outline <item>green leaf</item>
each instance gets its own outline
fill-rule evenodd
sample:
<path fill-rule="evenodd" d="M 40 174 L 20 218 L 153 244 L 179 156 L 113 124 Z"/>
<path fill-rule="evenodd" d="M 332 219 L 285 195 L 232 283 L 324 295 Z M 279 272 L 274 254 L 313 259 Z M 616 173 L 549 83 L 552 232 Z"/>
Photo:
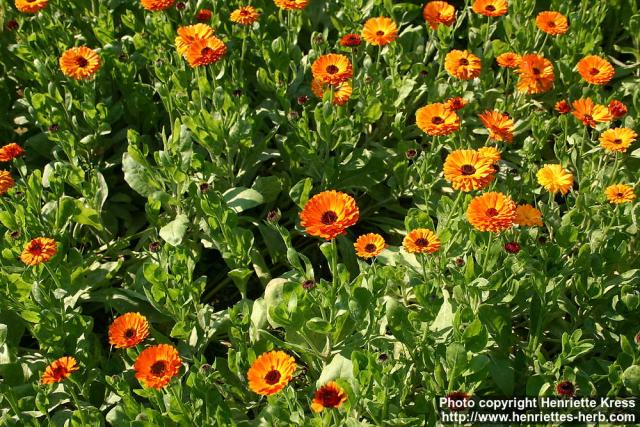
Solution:
<path fill-rule="evenodd" d="M 187 216 L 183 214 L 178 214 L 175 219 L 161 228 L 159 233 L 161 238 L 171 245 L 173 246 L 177 246 L 181 243 L 188 226 L 189 220 Z"/>
<path fill-rule="evenodd" d="M 625 386 L 629 391 L 633 395 L 637 396 L 640 392 L 640 366 L 636 365 L 632 365 L 623 372 L 622 376 L 622 380 Z"/>
<path fill-rule="evenodd" d="M 349 381 L 353 381 L 353 365 L 351 361 L 340 354 L 336 354 L 330 363 L 324 367 L 316 384 L 319 387 L 325 384 L 329 381 L 339 379 L 344 379 Z"/>
<path fill-rule="evenodd" d="M 236 187 L 228 190 L 223 194 L 223 198 L 229 208 L 233 209 L 237 213 L 247 210 L 260 205 L 264 203 L 264 198 L 258 191 L 244 187 Z"/>
<path fill-rule="evenodd" d="M 313 332 L 321 334 L 329 334 L 333 331 L 333 327 L 330 323 L 323 319 L 317 317 L 309 319 L 306 323 L 306 327 Z"/>
<path fill-rule="evenodd" d="M 309 199 L 310 193 L 313 187 L 312 180 L 311 178 L 304 178 L 292 187 L 289 194 L 294 203 L 302 209 L 306 203 Z"/>

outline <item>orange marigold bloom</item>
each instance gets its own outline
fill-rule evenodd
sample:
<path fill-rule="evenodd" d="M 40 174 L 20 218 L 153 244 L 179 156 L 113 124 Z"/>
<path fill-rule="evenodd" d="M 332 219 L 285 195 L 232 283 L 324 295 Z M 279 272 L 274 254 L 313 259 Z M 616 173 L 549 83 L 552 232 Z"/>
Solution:
<path fill-rule="evenodd" d="M 551 11 L 543 11 L 538 14 L 536 18 L 536 26 L 542 31 L 552 36 L 564 34 L 568 31 L 568 22 L 566 17 L 559 12 Z"/>
<path fill-rule="evenodd" d="M 316 59 L 313 63 L 311 69 L 313 77 L 323 83 L 334 85 L 336 85 L 346 81 L 353 77 L 353 70 L 351 62 L 346 56 L 339 54 L 325 54 Z"/>
<path fill-rule="evenodd" d="M 10 143 L 0 148 L 0 162 L 8 162 L 18 157 L 24 153 L 24 151 L 21 146 L 15 143 Z"/>
<path fill-rule="evenodd" d="M 199 22 L 207 22 L 211 20 L 212 15 L 212 11 L 208 9 L 202 9 L 198 10 L 195 16 L 195 19 Z"/>
<path fill-rule="evenodd" d="M 628 110 L 625 104 L 620 101 L 616 100 L 612 100 L 608 105 L 608 109 L 613 118 L 618 119 L 623 117 L 627 114 Z"/>
<path fill-rule="evenodd" d="M 338 408 L 347 400 L 347 396 L 344 390 L 334 381 L 330 381 L 315 392 L 314 398 L 311 404 L 311 408 L 314 412 L 318 413 L 327 408 Z"/>
<path fill-rule="evenodd" d="M 485 16 L 492 17 L 498 17 L 504 15 L 508 12 L 508 0 L 475 0 L 472 6 L 472 10 L 477 13 Z"/>
<path fill-rule="evenodd" d="M 489 136 L 492 140 L 501 141 L 512 142 L 513 137 L 514 123 L 512 119 L 508 115 L 495 110 L 493 111 L 486 111 L 478 116 L 489 132 Z"/>
<path fill-rule="evenodd" d="M 23 13 L 34 14 L 45 8 L 48 4 L 48 0 L 15 0 L 15 5 L 17 10 Z"/>
<path fill-rule="evenodd" d="M 57 244 L 54 239 L 43 237 L 39 237 L 33 239 L 27 243 L 26 243 L 20 256 L 22 262 L 27 265 L 34 266 L 49 261 L 57 253 Z"/>
<path fill-rule="evenodd" d="M 117 317 L 109 327 L 109 340 L 110 344 L 117 348 L 127 348 L 135 346 L 148 337 L 149 333 L 149 324 L 146 318 L 139 313 L 134 312 L 130 312 Z"/>
<path fill-rule="evenodd" d="M 345 81 L 333 87 L 333 99 L 332 103 L 335 105 L 341 106 L 347 103 L 351 96 L 352 92 L 352 88 L 349 82 Z M 311 84 L 311 90 L 318 98 L 322 98 L 325 92 L 326 91 L 331 89 L 332 85 L 325 85 L 320 81 L 314 78 Z"/>
<path fill-rule="evenodd" d="M 430 1 L 423 7 L 423 17 L 429 25 L 431 29 L 437 29 L 438 25 L 441 24 L 449 27 L 455 22 L 456 16 L 456 11 L 453 6 L 445 1 Z"/>
<path fill-rule="evenodd" d="M 312 197 L 305 205 L 299 216 L 301 224 L 309 235 L 320 237 L 330 241 L 340 234 L 345 234 L 347 228 L 355 224 L 359 218 L 359 210 L 354 199 L 350 196 L 338 191 L 333 190 L 321 192 Z"/>
<path fill-rule="evenodd" d="M 151 11 L 162 11 L 167 9 L 172 6 L 175 0 L 141 0 L 141 4 L 144 9 Z"/>
<path fill-rule="evenodd" d="M 622 127 L 623 128 L 615 128 L 609 129 L 602 133 L 599 139 L 601 147 L 610 152 L 626 152 L 630 145 L 636 140 L 637 136 L 636 132 L 631 129 Z"/>
<path fill-rule="evenodd" d="M 477 150 L 455 150 L 448 155 L 443 166 L 444 176 L 447 181 L 452 183 L 452 187 L 456 190 L 467 192 L 484 188 L 493 180 L 495 171 L 492 166 L 493 162 L 492 160 L 483 156 Z"/>
<path fill-rule="evenodd" d="M 466 105 L 466 101 L 463 98 L 459 97 L 454 97 L 449 99 L 445 102 L 445 103 L 448 108 L 454 111 L 457 111 L 461 109 Z"/>
<path fill-rule="evenodd" d="M 530 227 L 535 226 L 543 226 L 542 217 L 541 211 L 529 204 L 517 205 L 516 212 L 515 223 L 520 226 L 524 227 L 526 226 Z"/>
<path fill-rule="evenodd" d="M 610 203 L 616 204 L 631 203 L 636 197 L 632 187 L 622 184 L 616 184 L 610 186 L 605 189 L 605 194 Z"/>
<path fill-rule="evenodd" d="M 70 356 L 64 356 L 52 362 L 46 367 L 41 380 L 41 384 L 50 384 L 62 382 L 71 375 L 71 374 L 79 369 L 76 359 Z"/>
<path fill-rule="evenodd" d="M 3 195 L 7 193 L 9 189 L 13 187 L 15 184 L 15 182 L 9 171 L 4 170 L 0 170 L 0 195 Z"/>
<path fill-rule="evenodd" d="M 528 94 L 536 94 L 546 92 L 552 88 L 555 77 L 552 63 L 547 59 L 541 56 L 534 54 L 522 55 L 519 67 L 516 71 L 519 75 L 519 80 L 516 86 L 520 92 L 525 92 Z"/>
<path fill-rule="evenodd" d="M 579 61 L 577 65 L 577 70 L 584 80 L 591 84 L 598 85 L 603 85 L 608 83 L 613 78 L 615 71 L 612 65 L 608 61 L 601 57 L 596 55 L 589 55 Z"/>
<path fill-rule="evenodd" d="M 380 254 L 387 246 L 383 237 L 376 233 L 368 233 L 370 234 L 360 235 L 354 244 L 356 255 L 362 258 L 368 259 L 376 256 Z"/>
<path fill-rule="evenodd" d="M 398 30 L 395 22 L 391 18 L 385 17 L 378 17 L 374 18 L 371 18 L 365 22 L 362 33 L 362 36 L 367 43 L 377 46 L 384 46 L 396 40 L 398 34 Z"/>
<path fill-rule="evenodd" d="M 571 111 L 571 107 L 567 101 L 566 100 L 562 100 L 557 102 L 556 101 L 555 107 L 554 105 L 555 110 L 561 114 L 565 114 Z"/>
<path fill-rule="evenodd" d="M 195 41 L 191 44 L 186 52 L 186 59 L 190 66 L 193 67 L 204 66 L 218 62 L 219 60 L 223 58 L 227 51 L 227 47 L 220 39 L 213 35 L 212 37 Z"/>
<path fill-rule="evenodd" d="M 259 19 L 260 13 L 254 7 L 250 6 L 243 6 L 233 11 L 230 16 L 230 21 L 243 25 L 250 25 Z"/>
<path fill-rule="evenodd" d="M 514 224 L 516 212 L 516 205 L 510 197 L 498 192 L 490 192 L 474 198 L 470 203 L 467 209 L 467 217 L 472 226 L 480 231 L 488 231 L 498 233 L 511 228 Z"/>
<path fill-rule="evenodd" d="M 493 163 L 491 164 L 496 164 L 501 160 L 501 156 L 500 152 L 497 148 L 489 146 L 487 147 L 482 147 L 477 150 L 481 157 L 488 159 Z"/>
<path fill-rule="evenodd" d="M 359 46 L 361 43 L 361 39 L 360 35 L 352 33 L 350 33 L 343 36 L 342 37 L 339 42 L 340 46 L 345 47 L 352 47 Z"/>
<path fill-rule="evenodd" d="M 612 117 L 607 107 L 595 103 L 589 98 L 582 98 L 572 103 L 573 108 L 572 115 L 589 127 L 594 128 L 597 123 L 604 123 L 612 120 Z"/>
<path fill-rule="evenodd" d="M 166 344 L 159 344 L 147 348 L 141 352 L 134 363 L 135 377 L 146 387 L 160 389 L 167 385 L 173 377 L 177 375 L 181 367 L 182 362 L 178 352 L 174 346 Z"/>
<path fill-rule="evenodd" d="M 544 187 L 548 192 L 555 193 L 559 192 L 564 195 L 569 191 L 573 184 L 573 175 L 558 164 L 547 164 L 537 172 L 537 177 L 538 183 Z"/>
<path fill-rule="evenodd" d="M 99 55 L 93 50 L 85 46 L 81 46 L 68 49 L 68 50 L 63 53 L 59 60 L 60 68 L 64 75 L 79 80 L 89 79 L 98 71 L 101 65 L 101 61 Z"/>
<path fill-rule="evenodd" d="M 191 44 L 198 40 L 205 40 L 214 36 L 214 31 L 209 25 L 198 23 L 198 24 L 181 27 L 179 27 L 177 31 L 178 35 L 175 40 L 175 43 L 177 51 L 180 55 L 185 55 Z"/>
<path fill-rule="evenodd" d="M 499 66 L 505 68 L 515 68 L 519 66 L 521 61 L 521 56 L 514 52 L 506 52 L 501 54 L 496 57 L 496 61 Z"/>
<path fill-rule="evenodd" d="M 274 0 L 275 5 L 282 9 L 289 10 L 301 10 L 305 8 L 308 4 L 310 0 Z"/>
<path fill-rule="evenodd" d="M 254 392 L 261 395 L 271 395 L 276 393 L 283 389 L 291 380 L 297 366 L 293 357 L 282 351 L 271 351 L 262 354 L 254 361 L 247 374 L 249 388 Z"/>
<path fill-rule="evenodd" d="M 441 242 L 435 233 L 429 229 L 419 228 L 411 231 L 403 238 L 403 247 L 407 253 L 427 253 L 431 254 L 437 252 L 441 246 Z"/>
<path fill-rule="evenodd" d="M 446 104 L 442 103 L 435 103 L 424 106 L 417 110 L 416 115 L 416 121 L 417 125 L 421 130 L 429 135 L 434 136 L 448 135 L 458 130 L 461 124 L 461 119 L 454 111 L 448 108 Z"/>
<path fill-rule="evenodd" d="M 445 58 L 445 68 L 450 75 L 462 80 L 469 80 L 479 76 L 482 68 L 480 58 L 465 50 L 463 51 L 454 49 L 447 54 Z"/>

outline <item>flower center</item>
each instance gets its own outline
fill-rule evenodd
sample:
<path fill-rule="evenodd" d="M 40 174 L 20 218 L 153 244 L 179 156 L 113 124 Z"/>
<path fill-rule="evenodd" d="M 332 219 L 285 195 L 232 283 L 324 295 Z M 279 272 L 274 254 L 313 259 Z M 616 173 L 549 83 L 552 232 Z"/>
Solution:
<path fill-rule="evenodd" d="M 336 74 L 339 70 L 339 69 L 336 65 L 330 64 L 326 69 L 327 73 L 332 74 Z"/>
<path fill-rule="evenodd" d="M 568 382 L 565 382 L 561 384 L 560 387 L 563 391 L 571 391 L 573 387 L 572 388 L 572 384 Z"/>
<path fill-rule="evenodd" d="M 617 192 L 617 197 L 619 198 L 623 198 L 624 196 L 624 194 L 620 192 L 618 194 Z"/>
<path fill-rule="evenodd" d="M 548 27 L 553 28 L 556 26 L 555 22 L 554 21 L 550 21 L 547 23 Z"/>
<path fill-rule="evenodd" d="M 465 58 L 461 58 L 459 61 L 459 64 L 463 66 L 465 66 L 469 65 L 469 61 Z"/>
<path fill-rule="evenodd" d="M 486 215 L 490 217 L 496 217 L 494 216 L 498 215 L 498 211 L 494 208 L 490 208 L 486 211 Z"/>
<path fill-rule="evenodd" d="M 128 339 L 134 338 L 136 334 L 135 329 L 131 328 L 128 328 L 124 333 L 124 337 Z"/>
<path fill-rule="evenodd" d="M 245 16 L 247 16 L 251 13 L 247 10 L 244 9 L 240 11 L 240 15 Z"/>
<path fill-rule="evenodd" d="M 336 222 L 338 218 L 337 214 L 333 211 L 330 210 L 323 213 L 320 219 L 322 223 L 326 225 L 330 225 Z"/>
<path fill-rule="evenodd" d="M 88 61 L 86 58 L 82 57 L 77 57 L 76 59 L 76 63 L 78 67 L 83 68 L 87 66 L 88 65 Z"/>
<path fill-rule="evenodd" d="M 333 407 L 337 406 L 340 402 L 340 397 L 338 393 L 334 390 L 323 390 L 320 394 L 320 399 L 324 407 Z"/>
<path fill-rule="evenodd" d="M 440 116 L 436 116 L 432 118 L 432 123 L 438 125 L 444 123 L 444 122 L 443 118 L 439 117 Z"/>
<path fill-rule="evenodd" d="M 39 255 L 42 253 L 43 249 L 40 243 L 38 242 L 34 242 L 31 247 L 30 250 L 30 252 L 34 255 Z"/>
<path fill-rule="evenodd" d="M 366 245 L 364 249 L 365 249 L 366 252 L 371 253 L 375 252 L 376 248 L 376 245 L 370 243 Z"/>
<path fill-rule="evenodd" d="M 621 144 L 622 142 L 622 140 L 618 138 L 619 139 L 614 139 L 613 142 L 615 144 Z"/>
<path fill-rule="evenodd" d="M 212 49 L 208 47 L 206 47 L 201 50 L 201 54 L 202 56 L 206 56 L 210 54 L 212 51 Z"/>
<path fill-rule="evenodd" d="M 469 175 L 473 175 L 476 171 L 476 169 L 471 165 L 466 164 L 461 167 L 461 171 L 463 175 L 467 176 Z"/>
<path fill-rule="evenodd" d="M 490 12 L 494 12 L 496 10 L 495 6 L 491 5 L 487 5 L 485 9 L 486 10 Z"/>
<path fill-rule="evenodd" d="M 535 67 L 534 68 L 533 66 L 532 71 L 534 75 L 539 75 L 541 74 L 541 70 L 539 68 Z"/>
<path fill-rule="evenodd" d="M 281 377 L 281 373 L 277 370 L 273 370 L 269 372 L 268 372 L 264 379 L 267 384 L 272 385 L 276 384 L 280 379 Z"/>
<path fill-rule="evenodd" d="M 384 31 L 380 30 L 379 29 L 376 33 L 377 36 L 382 36 L 386 33 Z"/>
<path fill-rule="evenodd" d="M 598 69 L 594 67 L 595 68 L 591 68 L 590 73 L 590 75 L 594 76 L 598 74 L 599 74 L 599 70 Z"/>
<path fill-rule="evenodd" d="M 585 120 L 589 122 L 593 121 L 593 117 L 591 115 L 587 114 L 585 114 L 584 117 Z"/>
<path fill-rule="evenodd" d="M 151 374 L 155 376 L 159 377 L 164 375 L 167 369 L 166 362 L 164 361 L 157 361 L 151 365 L 150 370 Z"/>
<path fill-rule="evenodd" d="M 67 369 L 65 368 L 66 367 L 61 365 L 54 368 L 52 369 L 53 377 L 57 379 L 63 378 L 66 374 L 67 373 Z"/>
<path fill-rule="evenodd" d="M 428 242 L 427 239 L 423 238 L 419 238 L 415 240 L 415 245 L 419 247 L 424 247 L 428 246 Z"/>

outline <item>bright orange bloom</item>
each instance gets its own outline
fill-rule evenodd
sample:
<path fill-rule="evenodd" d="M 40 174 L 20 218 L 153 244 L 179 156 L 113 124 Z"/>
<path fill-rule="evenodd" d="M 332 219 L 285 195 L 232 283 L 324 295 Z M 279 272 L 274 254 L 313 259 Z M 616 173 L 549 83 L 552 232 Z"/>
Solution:
<path fill-rule="evenodd" d="M 151 11 L 160 11 L 165 10 L 172 6 L 175 0 L 141 0 L 141 4 L 144 9 Z"/>
<path fill-rule="evenodd" d="M 565 114 L 570 112 L 571 111 L 571 107 L 567 101 L 566 100 L 563 100 L 556 102 L 555 107 L 554 105 L 555 110 L 561 114 Z"/>
<path fill-rule="evenodd" d="M 611 121 L 612 117 L 607 107 L 598 104 L 594 104 L 591 98 L 582 98 L 572 103 L 573 108 L 572 115 L 589 127 L 594 128 L 597 123 L 602 123 Z"/>
<path fill-rule="evenodd" d="M 564 195 L 569 191 L 573 184 L 573 175 L 558 164 L 550 164 L 546 165 L 538 171 L 537 176 L 538 183 L 544 187 L 548 192 L 555 193 L 559 192 Z"/>
<path fill-rule="evenodd" d="M 347 103 L 351 96 L 352 92 L 352 88 L 349 82 L 346 81 L 333 87 L 333 99 L 332 103 L 335 105 L 341 106 Z M 311 90 L 318 98 L 322 98 L 325 92 L 331 90 L 332 85 L 325 85 L 320 81 L 314 78 L 311 84 Z"/>
<path fill-rule="evenodd" d="M 618 119 L 623 117 L 627 114 L 628 110 L 625 104 L 620 101 L 616 100 L 612 100 L 608 105 L 608 109 L 611 114 L 613 118 Z"/>
<path fill-rule="evenodd" d="M 261 395 L 271 395 L 280 391 L 290 382 L 297 367 L 294 358 L 282 351 L 271 351 L 262 354 L 254 361 L 247 374 L 249 388 L 254 392 Z"/>
<path fill-rule="evenodd" d="M 454 111 L 448 108 L 446 104 L 440 103 L 435 103 L 424 106 L 417 110 L 416 115 L 416 121 L 417 125 L 421 130 L 429 135 L 434 136 L 448 135 L 458 130 L 461 124 L 461 119 Z"/>
<path fill-rule="evenodd" d="M 374 18 L 371 18 L 365 22 L 362 33 L 362 36 L 367 43 L 377 46 L 384 46 L 396 40 L 398 34 L 398 30 L 395 22 L 391 18 L 385 17 L 378 17 Z"/>
<path fill-rule="evenodd" d="M 522 227 L 543 226 L 542 217 L 541 211 L 531 205 L 527 204 L 517 205 L 516 212 L 515 223 Z"/>
<path fill-rule="evenodd" d="M 631 203 L 636 197 L 632 187 L 622 184 L 616 184 L 610 186 L 605 189 L 605 194 L 610 203 L 616 204 Z"/>
<path fill-rule="evenodd" d="M 275 5 L 282 9 L 289 10 L 301 10 L 305 8 L 308 4 L 310 0 L 274 0 Z"/>
<path fill-rule="evenodd" d="M 347 400 L 347 396 L 344 390 L 334 381 L 329 381 L 329 382 L 317 390 L 311 405 L 312 410 L 317 413 L 321 412 L 324 408 L 338 408 Z"/>
<path fill-rule="evenodd" d="M 182 365 L 182 361 L 176 348 L 171 345 L 165 344 L 159 344 L 147 348 L 141 352 L 134 363 L 135 377 L 146 387 L 160 389 L 167 385 L 173 377 L 177 375 Z"/>
<path fill-rule="evenodd" d="M 482 68 L 480 58 L 465 50 L 463 51 L 454 49 L 448 53 L 445 58 L 445 68 L 450 75 L 462 80 L 469 80 L 479 76 Z"/>
<path fill-rule="evenodd" d="M 436 252 L 440 249 L 441 243 L 436 234 L 431 230 L 423 228 L 419 228 L 411 231 L 403 238 L 403 247 L 407 253 L 427 253 L 431 254 Z"/>
<path fill-rule="evenodd" d="M 615 71 L 611 63 L 599 56 L 593 55 L 589 55 L 579 61 L 577 65 L 577 70 L 584 80 L 591 84 L 598 85 L 603 85 L 608 83 L 613 78 Z"/>
<path fill-rule="evenodd" d="M 360 45 L 361 43 L 361 39 L 360 35 L 351 33 L 350 33 L 343 36 L 342 37 L 339 42 L 340 46 L 345 47 L 355 47 Z"/>
<path fill-rule="evenodd" d="M 91 78 L 99 69 L 101 65 L 101 61 L 99 56 L 96 52 L 85 46 L 80 46 L 69 49 L 63 53 L 59 60 L 60 68 L 64 75 L 77 80 L 83 80 Z"/>
<path fill-rule="evenodd" d="M 423 17 L 430 27 L 430 28 L 435 30 L 441 24 L 448 27 L 454 23 L 456 18 L 456 11 L 453 6 L 445 1 L 430 1 L 423 7 Z"/>
<path fill-rule="evenodd" d="M 387 246 L 384 239 L 381 235 L 374 233 L 368 233 L 370 234 L 360 235 L 354 244 L 356 255 L 362 258 L 368 259 L 376 256 L 380 254 Z"/>
<path fill-rule="evenodd" d="M 27 265 L 34 266 L 49 261 L 57 253 L 57 245 L 54 239 L 43 237 L 37 237 L 26 243 L 20 256 L 22 262 Z"/>
<path fill-rule="evenodd" d="M 508 115 L 495 110 L 493 111 L 486 111 L 478 116 L 489 132 L 489 136 L 492 140 L 501 141 L 512 142 L 513 137 L 514 123 L 512 119 Z"/>
<path fill-rule="evenodd" d="M 344 193 L 333 190 L 321 192 L 312 197 L 305 205 L 299 216 L 301 225 L 305 228 L 306 233 L 313 236 L 321 237 L 327 240 L 331 240 L 341 234 L 345 234 L 347 228 L 355 224 L 359 218 L 359 210 L 354 199 L 350 196 Z"/>
<path fill-rule="evenodd" d="M 325 84 L 337 85 L 350 79 L 353 75 L 353 70 L 351 62 L 346 56 L 339 54 L 325 54 L 316 59 L 313 63 L 311 69 L 314 78 Z"/>
<path fill-rule="evenodd" d="M 477 150 L 480 156 L 490 160 L 492 164 L 496 164 L 501 160 L 501 156 L 500 152 L 497 148 L 489 146 L 485 147 L 482 147 Z"/>
<path fill-rule="evenodd" d="M 505 52 L 496 57 L 497 64 L 501 67 L 506 68 L 515 68 L 519 66 L 521 61 L 521 56 L 514 52 Z"/>
<path fill-rule="evenodd" d="M 184 56 L 192 43 L 198 40 L 205 40 L 214 36 L 214 31 L 210 26 L 199 22 L 198 24 L 181 27 L 179 27 L 177 31 L 178 35 L 175 40 L 176 49 L 179 54 Z"/>
<path fill-rule="evenodd" d="M 466 101 L 462 98 L 460 97 L 454 97 L 449 99 L 448 99 L 445 104 L 450 109 L 454 111 L 457 111 L 461 109 L 466 105 Z"/>
<path fill-rule="evenodd" d="M 536 26 L 542 31 L 553 36 L 558 35 L 565 34 L 568 30 L 568 22 L 566 17 L 559 12 L 551 11 L 543 11 L 538 14 L 536 18 Z"/>
<path fill-rule="evenodd" d="M 190 66 L 194 68 L 200 66 L 204 66 L 218 62 L 219 60 L 223 58 L 227 51 L 227 47 L 220 39 L 215 36 L 205 39 L 197 40 L 191 43 L 186 53 L 186 59 Z"/>
<path fill-rule="evenodd" d="M 130 312 L 116 318 L 110 326 L 109 329 L 109 340 L 110 344 L 117 348 L 127 348 L 135 346 L 143 341 L 149 334 L 149 324 L 146 318 L 139 313 Z"/>
<path fill-rule="evenodd" d="M 467 192 L 484 188 L 493 180 L 495 171 L 492 165 L 494 161 L 482 156 L 477 150 L 455 150 L 448 155 L 443 166 L 444 176 L 447 181 L 452 183 L 452 187 L 456 190 Z"/>
<path fill-rule="evenodd" d="M 230 16 L 230 21 L 243 25 L 250 25 L 259 19 L 260 13 L 254 7 L 250 6 L 243 6 L 233 11 Z"/>
<path fill-rule="evenodd" d="M 46 367 L 41 380 L 41 384 L 50 384 L 62 382 L 71 375 L 71 374 L 79 369 L 76 359 L 70 356 L 64 356 L 52 362 Z"/>
<path fill-rule="evenodd" d="M 17 10 L 23 13 L 34 14 L 45 8 L 48 4 L 48 0 L 15 0 L 15 5 Z"/>
<path fill-rule="evenodd" d="M 0 170 L 0 195 L 3 195 L 7 193 L 9 189 L 13 187 L 15 185 L 15 181 L 12 177 L 10 172 L 5 170 Z"/>
<path fill-rule="evenodd" d="M 498 192 L 490 192 L 474 198 L 470 203 L 467 209 L 467 217 L 472 226 L 480 231 L 488 231 L 498 233 L 508 229 L 512 227 L 514 223 L 516 214 L 516 205 L 510 197 Z"/>
<path fill-rule="evenodd" d="M 628 128 L 620 127 L 622 128 L 615 128 L 609 129 L 602 133 L 599 139 L 601 147 L 610 152 L 626 152 L 630 145 L 636 140 L 637 136 L 636 132 Z"/>
<path fill-rule="evenodd" d="M 494 17 L 498 17 L 504 15 L 508 12 L 508 0 L 475 0 L 472 6 L 472 10 L 477 13 L 485 16 Z"/>
<path fill-rule="evenodd" d="M 534 54 L 522 55 L 519 67 L 516 71 L 519 75 L 519 80 L 516 86 L 520 92 L 525 92 L 528 94 L 536 94 L 546 92 L 552 88 L 555 77 L 552 63 L 547 59 L 541 56 Z"/>
<path fill-rule="evenodd" d="M 21 146 L 15 143 L 10 143 L 1 147 L 0 148 L 0 162 L 8 162 L 18 157 L 24 153 L 24 151 Z"/>

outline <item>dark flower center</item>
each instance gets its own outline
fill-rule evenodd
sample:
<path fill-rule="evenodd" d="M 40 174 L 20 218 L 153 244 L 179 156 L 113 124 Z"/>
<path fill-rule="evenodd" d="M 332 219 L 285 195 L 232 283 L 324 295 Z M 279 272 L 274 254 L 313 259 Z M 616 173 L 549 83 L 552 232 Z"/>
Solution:
<path fill-rule="evenodd" d="M 624 194 L 619 192 L 618 194 L 617 192 L 617 197 L 621 198 L 624 197 Z"/>
<path fill-rule="evenodd" d="M 485 9 L 486 10 L 492 12 L 496 10 L 495 6 L 491 5 L 487 5 Z"/>
<path fill-rule="evenodd" d="M 336 74 L 339 70 L 339 69 L 336 65 L 330 64 L 326 69 L 327 73 L 332 74 Z"/>
<path fill-rule="evenodd" d="M 382 36 L 386 33 L 384 31 L 380 30 L 379 29 L 376 33 L 377 36 Z"/>
<path fill-rule="evenodd" d="M 136 334 L 135 329 L 131 328 L 128 328 L 124 333 L 124 337 L 128 339 L 130 339 L 136 336 Z"/>
<path fill-rule="evenodd" d="M 40 243 L 39 242 L 35 242 L 31 245 L 30 252 L 34 255 L 39 255 L 42 253 L 43 249 Z"/>
<path fill-rule="evenodd" d="M 444 123 L 444 119 L 438 116 L 436 116 L 432 118 L 432 123 L 438 125 Z"/>
<path fill-rule="evenodd" d="M 240 11 L 240 15 L 245 16 L 251 15 L 250 14 L 250 12 L 248 10 L 244 9 Z"/>
<path fill-rule="evenodd" d="M 67 373 L 67 370 L 65 366 L 61 365 L 59 365 L 52 369 L 52 374 L 55 379 L 61 379 L 65 377 Z"/>
<path fill-rule="evenodd" d="M 88 65 L 88 61 L 86 58 L 82 57 L 77 57 L 76 62 L 77 66 L 81 68 L 83 68 L 87 66 Z"/>
<path fill-rule="evenodd" d="M 542 74 L 541 73 L 541 70 L 539 68 L 535 67 L 533 67 L 532 70 L 533 74 L 538 75 Z"/>
<path fill-rule="evenodd" d="M 466 164 L 461 167 L 461 171 L 463 175 L 467 176 L 469 175 L 473 175 L 476 171 L 476 169 L 471 165 Z"/>
<path fill-rule="evenodd" d="M 547 24 L 548 27 L 553 28 L 556 26 L 555 22 L 553 21 L 549 21 Z"/>
<path fill-rule="evenodd" d="M 267 384 L 271 385 L 275 384 L 279 381 L 281 377 L 281 373 L 277 370 L 273 370 L 269 372 L 268 372 L 264 379 Z"/>
<path fill-rule="evenodd" d="M 622 142 L 622 140 L 618 138 L 619 139 L 614 139 L 613 142 L 615 144 L 621 144 Z"/>
<path fill-rule="evenodd" d="M 591 115 L 587 114 L 585 114 L 584 117 L 585 120 L 589 122 L 592 122 L 593 121 L 593 117 Z"/>
<path fill-rule="evenodd" d="M 465 66 L 469 65 L 469 61 L 465 58 L 463 58 L 459 60 L 459 64 L 463 66 Z"/>
<path fill-rule="evenodd" d="M 428 246 L 429 243 L 428 243 L 427 239 L 423 238 L 419 238 L 415 240 L 415 245 L 419 247 L 424 247 Z"/>
<path fill-rule="evenodd" d="M 151 365 L 150 370 L 151 374 L 155 376 L 163 376 L 165 373 L 167 369 L 166 362 L 164 361 L 157 361 Z"/>
<path fill-rule="evenodd" d="M 202 56 L 206 56 L 210 54 L 212 51 L 212 49 L 208 47 L 206 47 L 201 50 L 201 54 Z"/>
<path fill-rule="evenodd" d="M 490 217 L 496 217 L 494 216 L 498 215 L 498 211 L 494 208 L 490 208 L 486 211 L 486 215 Z"/>
<path fill-rule="evenodd" d="M 339 393 L 335 390 L 331 389 L 322 389 L 319 393 L 319 399 L 324 407 L 336 407 L 340 402 L 340 397 Z"/>
<path fill-rule="evenodd" d="M 591 68 L 590 73 L 593 76 L 597 75 L 598 73 L 599 75 L 599 71 L 598 69 L 594 67 L 595 68 Z"/>
<path fill-rule="evenodd" d="M 366 245 L 365 248 L 364 248 L 366 252 L 371 253 L 375 252 L 376 250 L 376 245 L 370 243 Z"/>
<path fill-rule="evenodd" d="M 330 210 L 323 213 L 320 219 L 322 223 L 326 225 L 330 225 L 336 222 L 338 218 L 337 214 L 333 211 L 330 211 Z"/>

